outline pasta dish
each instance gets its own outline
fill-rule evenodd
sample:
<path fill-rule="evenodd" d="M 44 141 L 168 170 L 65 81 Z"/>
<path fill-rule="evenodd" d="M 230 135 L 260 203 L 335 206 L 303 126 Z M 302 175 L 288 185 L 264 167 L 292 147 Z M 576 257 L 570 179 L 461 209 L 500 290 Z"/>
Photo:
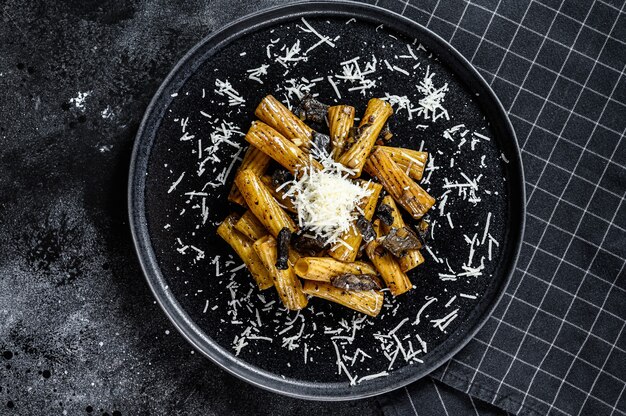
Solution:
<path fill-rule="evenodd" d="M 424 247 L 429 224 L 426 214 L 436 202 L 419 184 L 428 158 L 428 153 L 389 145 L 393 135 L 388 122 L 393 113 L 390 102 L 377 98 L 370 99 L 361 119 L 355 119 L 355 107 L 347 105 L 328 106 L 307 95 L 293 112 L 269 94 L 261 102 L 254 112 L 259 121 L 254 121 L 244 138 L 250 144 L 238 169 L 229 197 L 230 201 L 245 208 L 242 214 L 232 213 L 219 225 L 217 232 L 234 250 L 244 262 L 260 290 L 275 288 L 284 306 L 291 311 L 307 307 L 309 295 L 326 299 L 371 316 L 378 316 L 383 305 L 384 291 L 398 297 L 414 287 L 406 273 L 425 262 L 420 250 Z M 328 128 L 329 135 L 319 132 Z"/>

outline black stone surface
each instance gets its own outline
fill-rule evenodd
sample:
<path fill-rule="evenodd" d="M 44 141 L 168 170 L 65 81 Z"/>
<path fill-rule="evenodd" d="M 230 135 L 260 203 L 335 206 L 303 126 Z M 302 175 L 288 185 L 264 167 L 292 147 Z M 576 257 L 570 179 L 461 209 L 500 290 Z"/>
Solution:
<path fill-rule="evenodd" d="M 229 376 L 198 354 L 177 334 L 153 300 L 136 261 L 126 218 L 126 183 L 131 146 L 144 109 L 163 78 L 178 59 L 201 38 L 231 20 L 258 9 L 282 3 L 278 1 L 139 1 L 123 2 L 105 1 L 27 2 L 8 0 L 0 3 L 0 207 L 0 414 L 36 414 L 161 415 L 184 414 L 229 415 L 359 414 L 363 416 L 381 414 L 374 400 L 331 404 L 300 401 L 261 391 Z M 82 109 L 70 100 L 88 91 Z"/>

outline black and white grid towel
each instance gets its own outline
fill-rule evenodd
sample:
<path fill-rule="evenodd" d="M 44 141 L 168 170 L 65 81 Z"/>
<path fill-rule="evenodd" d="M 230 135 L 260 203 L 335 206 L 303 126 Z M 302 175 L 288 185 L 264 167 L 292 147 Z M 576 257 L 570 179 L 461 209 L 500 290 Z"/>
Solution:
<path fill-rule="evenodd" d="M 516 131 L 524 162 L 527 196 L 527 223 L 521 255 L 511 284 L 493 316 L 470 344 L 429 378 L 379 399 L 386 415 L 496 415 L 508 413 L 527 415 L 626 415 L 626 205 L 624 201 L 626 185 L 626 5 L 623 0 L 475 0 L 469 1 L 417 0 L 378 0 L 376 4 L 415 20 L 443 37 L 469 59 L 493 88 L 507 110 Z"/>

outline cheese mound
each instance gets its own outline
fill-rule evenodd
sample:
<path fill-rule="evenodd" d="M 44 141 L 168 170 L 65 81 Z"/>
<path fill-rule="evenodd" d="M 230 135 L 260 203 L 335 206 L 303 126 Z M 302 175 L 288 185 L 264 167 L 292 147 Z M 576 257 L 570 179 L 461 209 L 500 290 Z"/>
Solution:
<path fill-rule="evenodd" d="M 349 179 L 349 176 L 355 172 L 334 161 L 327 153 L 315 150 L 311 153 L 315 154 L 324 168 L 320 170 L 312 167 L 308 167 L 298 174 L 294 180 L 286 183 L 281 187 L 290 186 L 284 196 L 292 198 L 297 212 L 299 227 L 315 237 L 320 239 L 326 244 L 344 243 L 340 237 L 351 228 L 356 220 L 360 210 L 359 205 L 363 200 L 371 195 L 371 191 Z"/>

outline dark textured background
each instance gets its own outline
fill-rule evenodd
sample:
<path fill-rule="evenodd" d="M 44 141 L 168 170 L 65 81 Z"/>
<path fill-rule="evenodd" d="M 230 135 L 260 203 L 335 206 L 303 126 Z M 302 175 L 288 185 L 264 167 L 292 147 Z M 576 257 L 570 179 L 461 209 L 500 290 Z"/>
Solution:
<path fill-rule="evenodd" d="M 135 259 L 126 222 L 126 178 L 133 137 L 146 105 L 173 64 L 199 39 L 236 17 L 282 2 L 272 1 L 144 2 L 68 1 L 61 4 L 0 0 L 0 327 L 0 414 L 87 414 L 189 414 L 380 414 L 375 400 L 330 405 L 298 401 L 262 392 L 228 376 L 190 350 L 153 302 Z M 525 166 L 528 208 L 525 239 L 518 268 L 506 297 L 478 336 L 449 365 L 433 374 L 445 383 L 513 412 L 528 414 L 626 414 L 626 186 L 626 2 L 619 0 L 453 0 L 370 0 L 423 24 L 449 41 L 474 64 L 500 97 L 516 129 Z M 387 414 L 493 414 L 499 412 L 437 381 L 428 380 L 383 398 Z M 83 111 L 68 100 L 90 90 Z"/>
<path fill-rule="evenodd" d="M 169 70 L 197 41 L 236 17 L 273 5 L 279 1 L 233 1 L 177 2 L 155 1 L 112 2 L 106 1 L 29 2 L 0 0 L 0 246 L 0 405 L 0 414 L 91 414 L 128 415 L 146 414 L 161 415 L 182 413 L 214 415 L 269 414 L 347 414 L 374 415 L 380 412 L 373 400 L 333 405 L 295 400 L 263 392 L 231 377 L 199 355 L 176 332 L 153 301 L 135 258 L 126 217 L 126 182 L 132 142 L 146 105 Z M 90 90 L 82 111 L 68 100 Z M 109 119 L 101 116 L 107 107 L 113 114 Z"/>

